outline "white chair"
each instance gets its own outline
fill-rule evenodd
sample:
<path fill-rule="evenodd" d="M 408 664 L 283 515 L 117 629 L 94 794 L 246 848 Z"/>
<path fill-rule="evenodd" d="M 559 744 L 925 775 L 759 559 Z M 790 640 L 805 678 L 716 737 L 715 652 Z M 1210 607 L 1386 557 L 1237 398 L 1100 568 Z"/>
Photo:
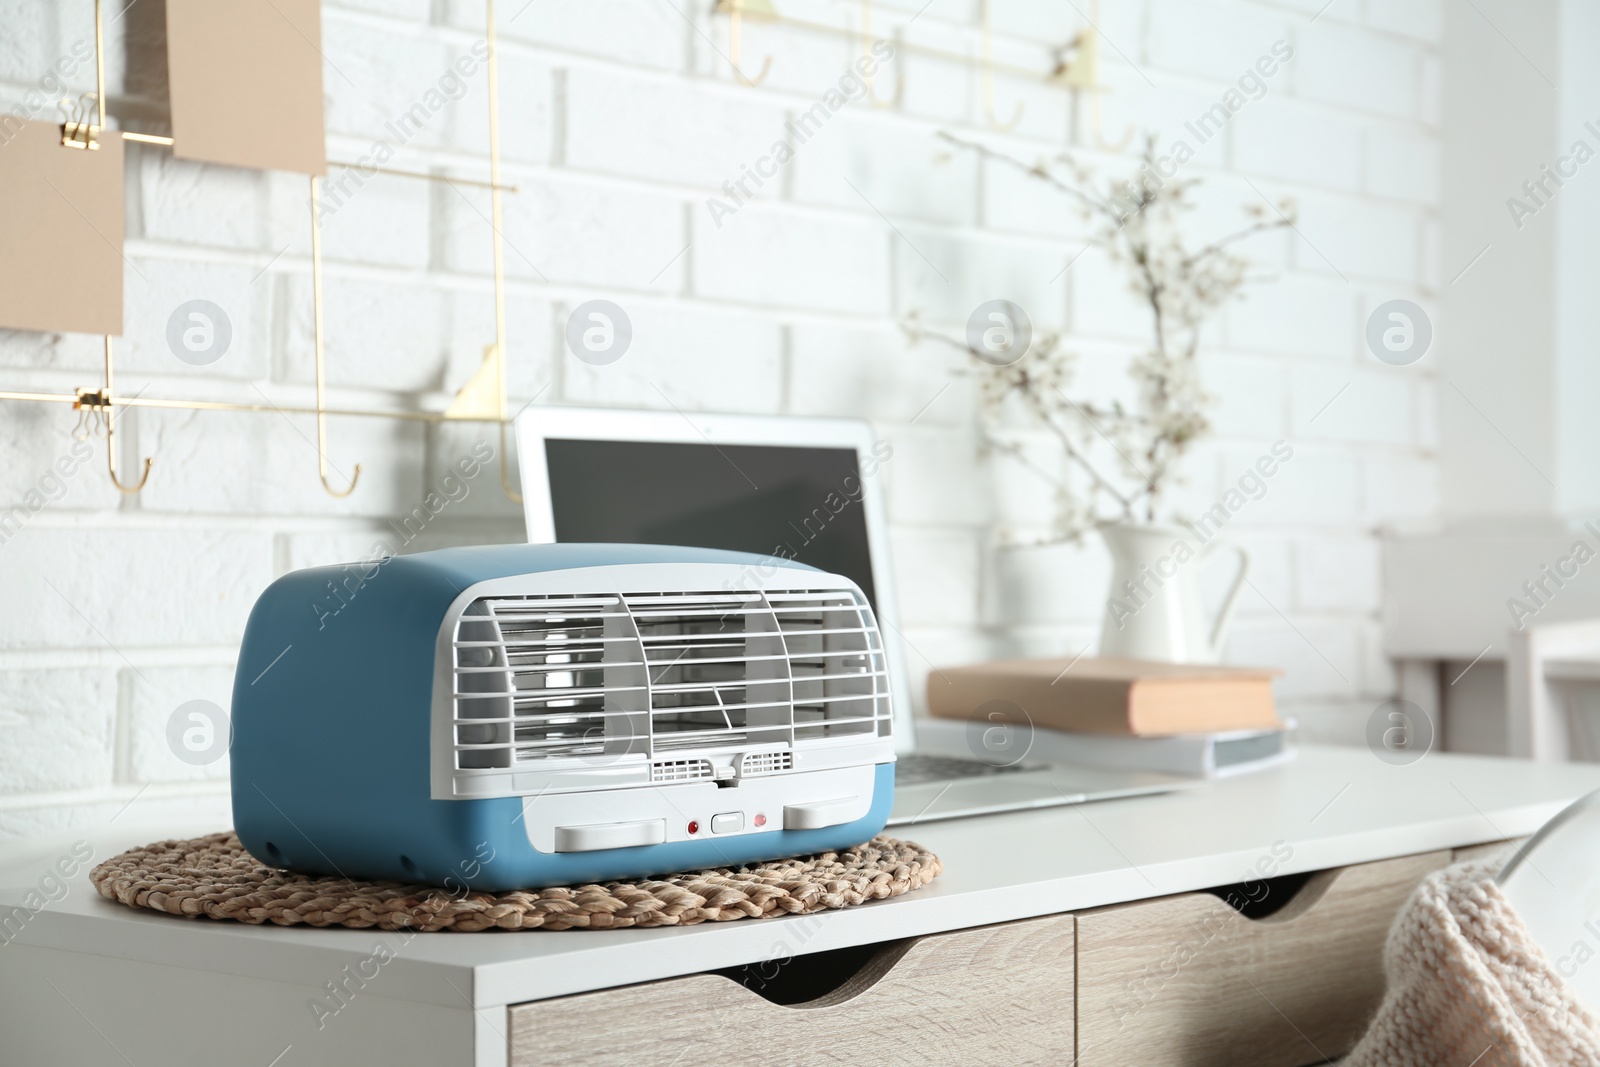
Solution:
<path fill-rule="evenodd" d="M 1561 707 L 1561 701 L 1552 683 L 1600 681 L 1600 619 L 1534 624 L 1511 632 L 1506 671 L 1506 700 L 1509 749 L 1512 756 L 1545 761 L 1564 761 L 1574 756 L 1593 760 L 1600 755 L 1592 744 L 1579 743 L 1574 753 L 1572 739 L 1575 732 Z"/>
<path fill-rule="evenodd" d="M 1542 827 L 1504 866 L 1495 879 L 1521 918 L 1527 930 L 1579 1001 L 1600 1015 L 1600 789 L 1569 805 Z"/>

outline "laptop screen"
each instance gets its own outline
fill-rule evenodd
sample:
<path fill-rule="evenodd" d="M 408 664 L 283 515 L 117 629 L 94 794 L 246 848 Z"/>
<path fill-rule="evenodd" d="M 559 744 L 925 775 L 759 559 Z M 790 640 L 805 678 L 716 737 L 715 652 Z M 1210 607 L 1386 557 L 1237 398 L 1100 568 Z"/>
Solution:
<path fill-rule="evenodd" d="M 544 441 L 556 541 L 661 544 L 734 550 L 795 560 L 854 580 L 877 610 L 857 454 L 854 449 L 772 445 L 727 445 L 550 438 Z"/>

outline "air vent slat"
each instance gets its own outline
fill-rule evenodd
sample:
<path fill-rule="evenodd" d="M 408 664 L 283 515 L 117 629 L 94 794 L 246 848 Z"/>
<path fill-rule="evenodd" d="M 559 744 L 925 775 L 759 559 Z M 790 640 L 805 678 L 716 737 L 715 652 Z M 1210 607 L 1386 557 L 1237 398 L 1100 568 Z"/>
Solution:
<path fill-rule="evenodd" d="M 858 672 L 796 676 L 795 681 L 814 682 L 822 682 L 848 680 L 859 680 L 885 677 L 884 672 L 863 670 Z"/>
<path fill-rule="evenodd" d="M 574 688 L 551 687 L 535 691 L 525 689 L 494 692 L 457 692 L 454 697 L 458 700 L 485 700 L 513 698 L 520 702 L 543 700 L 569 700 L 590 697 L 603 697 L 611 693 L 622 692 L 643 691 L 645 686 L 633 686 Z"/>
<path fill-rule="evenodd" d="M 599 627 L 607 619 L 628 617 L 625 612 L 579 613 L 546 613 L 519 615 L 509 615 L 497 614 L 489 617 L 499 624 L 543 628 L 554 626 L 579 629 Z"/>
<path fill-rule="evenodd" d="M 516 748 L 520 751 L 525 750 L 551 749 L 573 744 L 575 739 L 569 737 L 556 739 L 544 738 L 519 742 Z M 604 744 L 597 734 L 594 738 L 586 738 L 586 743 L 594 745 L 596 749 L 601 749 L 614 739 L 609 737 L 605 738 Z M 619 735 L 621 739 L 642 741 L 647 739 L 648 735 Z"/>
<path fill-rule="evenodd" d="M 874 718 L 871 714 L 863 716 L 824 718 L 819 718 L 808 721 L 800 721 L 796 723 L 796 729 L 800 730 L 824 727 L 830 728 L 848 725 L 855 725 L 873 722 Z"/>
<path fill-rule="evenodd" d="M 533 645 L 553 645 L 562 646 L 583 644 L 636 643 L 636 639 L 632 637 L 614 637 L 595 636 L 580 638 L 554 637 L 537 640 L 458 640 L 453 643 L 455 648 L 484 648 L 517 647 Z"/>
<path fill-rule="evenodd" d="M 784 661 L 791 658 L 781 653 L 780 654 L 720 657 L 694 657 L 691 662 L 697 665 L 729 664 L 768 661 Z M 648 665 L 654 667 L 669 665 L 676 661 L 663 657 L 648 659 Z"/>
<path fill-rule="evenodd" d="M 653 707 L 649 713 L 653 716 L 660 716 L 693 713 L 715 713 L 758 709 L 787 707 L 791 701 L 786 699 L 781 701 L 728 703 Z"/>
<path fill-rule="evenodd" d="M 604 662 L 597 661 L 549 661 L 539 664 L 528 664 L 522 665 L 525 669 L 542 673 L 579 672 L 592 672 L 603 668 L 624 667 L 641 667 L 646 665 L 643 661 Z M 485 666 L 457 666 L 456 671 L 460 674 L 474 674 L 504 672 L 505 667 Z"/>
<path fill-rule="evenodd" d="M 632 616 L 641 623 L 654 624 L 664 620 L 676 621 L 686 619 L 716 619 L 744 617 L 769 613 L 769 609 L 759 605 L 753 607 L 723 608 L 713 608 L 702 610 L 635 610 Z"/>

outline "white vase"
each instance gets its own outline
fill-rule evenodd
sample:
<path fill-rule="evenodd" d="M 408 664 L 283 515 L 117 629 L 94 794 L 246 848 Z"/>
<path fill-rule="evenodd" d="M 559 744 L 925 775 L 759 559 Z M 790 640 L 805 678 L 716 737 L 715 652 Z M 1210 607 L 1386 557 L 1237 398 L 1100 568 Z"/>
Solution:
<path fill-rule="evenodd" d="M 1249 561 L 1248 553 L 1235 542 L 1214 536 L 1202 542 L 1200 533 L 1178 525 L 1123 523 L 1100 527 L 1112 559 L 1112 575 L 1098 654 L 1179 663 L 1213 663 L 1219 660 L 1238 595 L 1245 582 Z M 1237 554 L 1238 569 L 1217 613 L 1208 620 L 1198 582 L 1199 574 L 1225 549 Z"/>

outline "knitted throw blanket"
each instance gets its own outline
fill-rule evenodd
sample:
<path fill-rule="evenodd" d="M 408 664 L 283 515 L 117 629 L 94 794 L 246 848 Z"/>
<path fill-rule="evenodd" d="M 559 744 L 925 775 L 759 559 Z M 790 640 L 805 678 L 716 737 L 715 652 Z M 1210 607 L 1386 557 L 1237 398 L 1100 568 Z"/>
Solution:
<path fill-rule="evenodd" d="M 1492 860 L 1458 864 L 1433 873 L 1414 891 L 1391 930 L 1385 948 L 1386 995 L 1366 1034 L 1342 1063 L 1343 1067 L 1573 1067 L 1600 1064 L 1600 1022 L 1572 996 L 1493 880 L 1497 864 Z"/>

